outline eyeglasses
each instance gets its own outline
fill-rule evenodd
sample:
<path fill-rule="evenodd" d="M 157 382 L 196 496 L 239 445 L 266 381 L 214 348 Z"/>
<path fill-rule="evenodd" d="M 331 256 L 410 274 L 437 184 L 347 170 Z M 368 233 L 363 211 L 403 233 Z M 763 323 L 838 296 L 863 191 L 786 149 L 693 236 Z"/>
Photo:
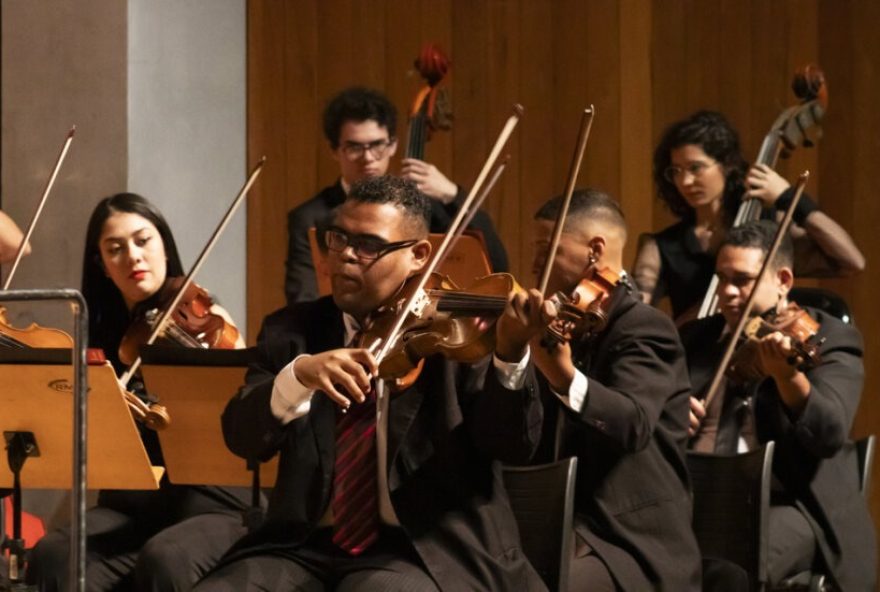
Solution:
<path fill-rule="evenodd" d="M 393 242 L 386 242 L 380 239 L 363 236 L 352 236 L 338 228 L 325 231 L 325 242 L 329 250 L 336 252 L 343 252 L 349 245 L 357 257 L 362 260 L 377 260 L 394 251 L 415 245 L 419 240 L 415 239 Z"/>
<path fill-rule="evenodd" d="M 696 161 L 684 167 L 672 166 L 667 167 L 663 172 L 663 177 L 668 181 L 673 183 L 682 175 L 686 172 L 696 178 L 700 177 L 710 168 L 718 164 L 719 162 L 715 161 L 708 163 L 700 161 Z"/>
<path fill-rule="evenodd" d="M 392 140 L 383 139 L 367 143 L 345 142 L 341 148 L 344 154 L 349 161 L 355 161 L 363 158 L 367 150 L 374 159 L 382 159 L 390 147 L 395 142 Z"/>

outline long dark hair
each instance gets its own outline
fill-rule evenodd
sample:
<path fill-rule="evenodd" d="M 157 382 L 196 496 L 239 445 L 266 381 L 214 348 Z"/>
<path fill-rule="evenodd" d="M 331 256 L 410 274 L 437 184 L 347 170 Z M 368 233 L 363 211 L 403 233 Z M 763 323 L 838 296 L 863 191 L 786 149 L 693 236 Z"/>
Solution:
<path fill-rule="evenodd" d="M 167 278 L 183 275 L 183 269 L 175 242 L 170 227 L 158 208 L 142 196 L 131 193 L 121 193 L 103 199 L 96 206 L 90 218 L 87 229 L 82 277 L 82 292 L 88 306 L 89 326 L 89 346 L 104 349 L 105 353 L 118 369 L 117 348 L 130 323 L 130 315 L 120 290 L 106 274 L 103 266 L 99 243 L 104 224 L 110 216 L 116 213 L 129 213 L 136 214 L 151 222 L 157 229 L 162 240 L 167 260 Z"/>
<path fill-rule="evenodd" d="M 695 211 L 679 192 L 674 183 L 664 178 L 664 171 L 670 166 L 672 150 L 690 144 L 697 145 L 709 156 L 721 164 L 725 172 L 725 186 L 722 201 L 723 210 L 728 221 L 732 221 L 745 189 L 745 178 L 748 168 L 748 164 L 741 154 L 738 135 L 723 115 L 717 112 L 701 110 L 680 121 L 676 122 L 666 129 L 654 153 L 653 162 L 653 175 L 660 199 L 666 203 L 672 213 L 684 221 L 693 222 L 695 218 Z"/>

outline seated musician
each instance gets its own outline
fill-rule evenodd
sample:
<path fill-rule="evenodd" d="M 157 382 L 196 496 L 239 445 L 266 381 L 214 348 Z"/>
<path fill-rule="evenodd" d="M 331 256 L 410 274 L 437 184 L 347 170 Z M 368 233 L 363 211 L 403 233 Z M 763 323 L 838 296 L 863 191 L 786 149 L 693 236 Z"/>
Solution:
<path fill-rule="evenodd" d="M 635 298 L 621 262 L 628 229 L 618 203 L 600 190 L 588 189 L 575 191 L 550 274 L 547 294 L 570 294 L 587 272 L 608 268 L 619 282 L 613 293 L 607 327 L 592 336 L 575 333 L 570 341 L 548 347 L 542 331 L 531 340 L 531 353 L 539 374 L 544 407 L 544 428 L 536 463 L 575 455 L 579 458 L 575 498 L 575 545 L 569 578 L 570 590 L 668 590 L 683 591 L 700 589 L 700 555 L 691 526 L 691 504 L 685 457 L 689 386 L 683 350 L 674 326 L 665 315 Z M 559 196 L 546 202 L 535 215 L 535 274 L 540 273 L 545 264 L 553 230 L 563 199 Z"/>
<path fill-rule="evenodd" d="M 244 532 L 242 514 L 250 500 L 245 490 L 195 486 L 175 486 L 164 477 L 158 491 L 100 491 L 97 505 L 87 513 L 87 553 L 86 578 L 88 590 L 188 590 Z M 139 195 L 122 193 L 101 200 L 92 213 L 87 230 L 83 268 L 82 291 L 88 306 L 89 346 L 102 349 L 119 374 L 126 368 L 118 354 L 119 345 L 130 324 L 144 311 L 155 307 L 159 293 L 168 278 L 185 275 L 169 225 L 155 206 Z M 68 581 L 69 528 L 48 533 L 34 548 L 26 579 L 43 591 L 70 591 L 74 584 Z M 153 465 L 163 465 L 162 454 L 156 433 L 139 426 L 142 439 Z M 128 385 L 142 398 L 147 396 L 138 377 Z M 213 311 L 228 318 L 228 314 L 215 304 Z"/>
<path fill-rule="evenodd" d="M 23 238 L 23 233 L 11 218 L 4 212 L 0 210 L 0 263 L 5 263 L 13 261 Z M 30 254 L 31 248 L 29 243 L 25 248 L 24 255 Z"/>
<path fill-rule="evenodd" d="M 368 179 L 356 184 L 334 216 L 327 237 L 333 296 L 293 305 L 267 316 L 258 339 L 258 361 L 249 368 L 244 386 L 230 402 L 223 416 L 223 431 L 230 450 L 245 458 L 266 459 L 280 452 L 279 472 L 264 526 L 238 544 L 219 567 L 195 587 L 195 591 L 295 590 L 540 590 L 545 588 L 521 551 L 515 520 L 504 493 L 498 461 L 523 463 L 533 454 L 539 435 L 541 411 L 533 376 L 527 373 L 527 327 L 515 319 L 524 312 L 510 305 L 497 324 L 497 353 L 472 366 L 430 355 L 414 385 L 393 394 L 377 376 L 374 354 L 356 344 L 359 331 L 369 328 L 375 310 L 398 294 L 403 283 L 426 265 L 432 250 L 427 238 L 431 203 L 411 181 L 387 176 Z"/>
<path fill-rule="evenodd" d="M 665 296 L 669 297 L 673 316 L 680 322 L 694 318 L 711 280 L 718 246 L 732 223 L 742 200 L 759 199 L 768 214 L 780 216 L 792 199 L 794 190 L 784 178 L 763 163 L 750 167 L 741 154 L 738 134 L 722 114 L 710 111 L 699 111 L 669 126 L 654 152 L 653 174 L 659 197 L 680 221 L 659 232 L 642 237 L 632 273 L 644 301 L 656 304 Z M 864 269 L 865 259 L 845 229 L 821 210 L 813 200 L 803 195 L 794 214 L 795 264 L 800 275 L 815 277 L 852 274 Z"/>
<path fill-rule="evenodd" d="M 397 148 L 397 110 L 388 98 L 378 91 L 357 87 L 342 90 L 328 103 L 323 116 L 323 130 L 333 158 L 339 163 L 340 177 L 336 183 L 323 189 L 315 196 L 290 211 L 288 215 L 288 233 L 289 245 L 286 266 L 285 292 L 288 304 L 318 298 L 318 290 L 308 237 L 309 228 L 321 225 L 330 215 L 331 210 L 341 204 L 353 184 L 362 179 L 385 175 Z M 445 232 L 458 211 L 466 193 L 433 165 L 415 158 L 403 159 L 401 175 L 416 182 L 419 190 L 431 199 L 430 232 Z M 487 246 L 490 262 L 495 273 L 508 271 L 507 254 L 487 214 L 479 210 L 469 227 L 481 231 Z"/>
<path fill-rule="evenodd" d="M 874 531 L 861 493 L 855 460 L 847 465 L 838 453 L 847 441 L 863 387 L 862 339 L 857 329 L 815 309 L 807 311 L 821 326 L 816 339 L 825 339 L 819 349 L 820 364 L 807 370 L 794 365 L 798 357 L 791 338 L 776 330 L 757 338 L 756 375 L 764 377 L 743 381 L 726 380 L 707 410 L 697 398 L 691 398 L 690 427 L 695 450 L 727 454 L 747 450 L 767 441 L 775 441 L 774 475 L 769 524 L 769 581 L 771 586 L 793 574 L 819 566 L 829 573 L 838 590 L 874 590 L 876 561 Z M 786 298 L 793 284 L 791 241 L 786 237 L 769 268 L 767 280 L 757 287 L 754 283 L 774 238 L 776 224 L 764 220 L 730 230 L 720 248 L 715 269 L 720 281 L 718 290 L 720 314 L 684 325 L 682 333 L 695 395 L 704 393 L 716 370 L 727 342 L 724 338 L 737 324 L 749 295 L 757 289 L 752 315 L 783 312 L 790 302 Z"/>

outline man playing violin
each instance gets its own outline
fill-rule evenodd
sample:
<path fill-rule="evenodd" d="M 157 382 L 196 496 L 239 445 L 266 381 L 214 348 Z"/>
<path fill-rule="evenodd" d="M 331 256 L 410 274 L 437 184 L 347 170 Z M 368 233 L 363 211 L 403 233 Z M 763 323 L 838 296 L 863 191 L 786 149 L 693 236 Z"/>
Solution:
<path fill-rule="evenodd" d="M 819 310 L 807 311 L 821 326 L 814 341 L 820 344 L 818 366 L 803 369 L 792 337 L 775 330 L 755 338 L 757 373 L 764 378 L 739 384 L 727 379 L 707 410 L 696 397 L 691 397 L 690 431 L 694 449 L 726 455 L 744 451 L 767 441 L 775 441 L 774 476 L 769 523 L 769 581 L 772 586 L 794 574 L 822 565 L 840 590 L 874 590 L 875 576 L 875 540 L 864 498 L 860 495 L 856 460 L 843 447 L 848 438 L 863 386 L 862 338 L 856 329 Z M 719 249 L 716 266 L 719 283 L 718 294 L 721 314 L 690 323 L 681 329 L 695 394 L 704 393 L 715 372 L 732 329 L 738 323 L 748 297 L 755 291 L 753 315 L 780 313 L 788 308 L 788 294 L 795 280 L 792 271 L 793 250 L 790 238 L 786 237 L 769 267 L 767 280 L 755 286 L 763 261 L 773 242 L 776 224 L 764 220 L 730 230 Z"/>
<path fill-rule="evenodd" d="M 575 544 L 569 579 L 571 590 L 697 590 L 700 586 L 700 556 L 691 527 L 691 503 L 684 457 L 687 423 L 688 382 L 683 350 L 672 322 L 659 311 L 634 299 L 621 261 L 628 232 L 618 203 L 602 192 L 590 189 L 575 191 L 550 273 L 547 294 L 570 294 L 587 273 L 604 268 L 620 278 L 611 295 L 607 326 L 593 335 L 574 333 L 570 341 L 548 345 L 545 336 L 536 333 L 529 347 L 538 371 L 545 411 L 542 441 L 536 459 L 537 463 L 575 455 L 579 459 L 575 499 Z M 544 268 L 554 224 L 563 201 L 561 195 L 546 202 L 535 215 L 535 275 Z M 534 289 L 530 296 L 542 300 Z M 553 314 L 544 301 L 545 313 Z"/>
<path fill-rule="evenodd" d="M 377 91 L 353 86 L 342 91 L 328 103 L 323 116 L 323 130 L 333 158 L 339 163 L 340 179 L 334 184 L 321 190 L 317 195 L 290 211 L 288 215 L 288 233 L 289 245 L 286 266 L 285 292 L 288 304 L 318 298 L 318 292 L 308 235 L 310 227 L 321 227 L 333 209 L 341 204 L 353 185 L 360 180 L 385 175 L 397 150 L 397 110 L 385 95 Z M 414 181 L 421 192 L 431 198 L 430 232 L 446 232 L 467 192 L 448 179 L 436 166 L 415 158 L 406 158 L 402 163 L 401 176 Z M 487 213 L 479 211 L 470 226 L 483 234 L 493 270 L 501 273 L 508 270 L 507 254 Z"/>
<path fill-rule="evenodd" d="M 264 460 L 279 452 L 279 472 L 264 526 L 241 541 L 218 569 L 196 586 L 197 591 L 317 589 L 354 590 L 540 590 L 545 588 L 520 549 L 516 525 L 501 483 L 499 462 L 527 462 L 538 443 L 542 410 L 533 376 L 528 374 L 527 333 L 540 323 L 540 314 L 525 315 L 523 304 L 510 304 L 497 323 L 497 355 L 471 367 L 436 356 L 428 357 L 417 381 L 401 392 L 392 394 L 380 379 L 374 352 L 359 345 L 358 333 L 369 329 L 373 313 L 398 295 L 403 284 L 427 264 L 432 248 L 427 240 L 430 203 L 413 182 L 393 177 L 376 177 L 355 184 L 325 233 L 333 296 L 293 305 L 267 316 L 257 341 L 258 359 L 247 372 L 246 383 L 228 405 L 223 417 L 223 432 L 230 450 L 245 458 Z"/>

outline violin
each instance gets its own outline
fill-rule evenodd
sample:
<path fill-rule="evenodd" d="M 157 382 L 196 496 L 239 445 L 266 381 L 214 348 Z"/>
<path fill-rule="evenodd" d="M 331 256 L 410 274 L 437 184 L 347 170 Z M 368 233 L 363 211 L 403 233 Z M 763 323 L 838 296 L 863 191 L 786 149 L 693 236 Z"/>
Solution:
<path fill-rule="evenodd" d="M 62 348 L 69 349 L 73 347 L 73 339 L 65 332 L 58 329 L 42 327 L 34 323 L 23 329 L 14 328 L 7 320 L 5 307 L 0 307 L 0 347 L 29 348 Z"/>
<path fill-rule="evenodd" d="M 494 274 L 482 279 L 469 291 L 455 290 L 452 282 L 434 273 L 460 233 L 464 221 L 482 189 L 500 154 L 522 115 L 523 107 L 515 105 L 513 114 L 508 118 L 474 184 L 439 246 L 422 272 L 406 281 L 401 290 L 374 314 L 360 345 L 372 351 L 378 349 L 375 357 L 380 369 L 380 377 L 394 379 L 397 388 L 404 388 L 415 381 L 422 365 L 414 361 L 435 352 L 449 356 L 460 355 L 463 361 L 476 361 L 494 349 L 494 322 L 506 305 L 509 292 L 515 283 L 509 274 Z M 396 376 L 406 375 L 406 381 L 399 380 Z"/>
<path fill-rule="evenodd" d="M 569 341 L 574 337 L 597 334 L 605 329 L 614 304 L 613 294 L 620 283 L 620 275 L 606 266 L 598 269 L 592 264 L 586 271 L 584 276 L 570 294 L 558 292 L 550 298 L 557 310 L 557 316 L 547 327 L 542 343 L 547 349 Z"/>
<path fill-rule="evenodd" d="M 476 280 L 467 290 L 460 290 L 448 276 L 432 273 L 424 290 L 424 295 L 406 318 L 397 341 L 379 365 L 379 376 L 391 385 L 393 390 L 403 390 L 412 384 L 418 376 L 424 359 L 436 354 L 464 363 L 476 363 L 495 349 L 495 323 L 507 304 L 509 292 L 518 288 L 512 275 L 504 273 L 492 274 Z M 359 347 L 373 349 L 389 332 L 391 325 L 400 313 L 402 306 L 411 296 L 418 283 L 418 275 L 408 280 L 394 298 L 371 314 L 367 330 L 362 335 Z"/>
<path fill-rule="evenodd" d="M 195 283 L 190 282 L 186 287 L 171 315 L 158 336 L 183 347 L 211 349 L 234 349 L 239 336 L 239 330 L 221 316 L 209 311 L 214 302 L 209 293 Z M 119 359 L 128 366 L 137 358 L 140 347 L 146 343 L 154 329 L 160 315 L 160 309 L 164 308 L 180 290 L 185 278 L 181 276 L 166 280 L 160 293 L 158 305 L 142 313 L 132 324 L 120 343 L 119 350 Z"/>
<path fill-rule="evenodd" d="M 790 338 L 795 353 L 789 361 L 794 367 L 803 372 L 815 367 L 821 362 L 819 349 L 825 338 L 817 339 L 820 324 L 795 303 L 791 302 L 782 312 L 773 311 L 765 316 L 756 316 L 747 323 L 743 331 L 743 339 L 733 355 L 726 374 L 733 381 L 743 383 L 762 379 L 764 375 L 761 368 L 758 347 L 759 339 L 774 332 L 779 332 Z"/>

